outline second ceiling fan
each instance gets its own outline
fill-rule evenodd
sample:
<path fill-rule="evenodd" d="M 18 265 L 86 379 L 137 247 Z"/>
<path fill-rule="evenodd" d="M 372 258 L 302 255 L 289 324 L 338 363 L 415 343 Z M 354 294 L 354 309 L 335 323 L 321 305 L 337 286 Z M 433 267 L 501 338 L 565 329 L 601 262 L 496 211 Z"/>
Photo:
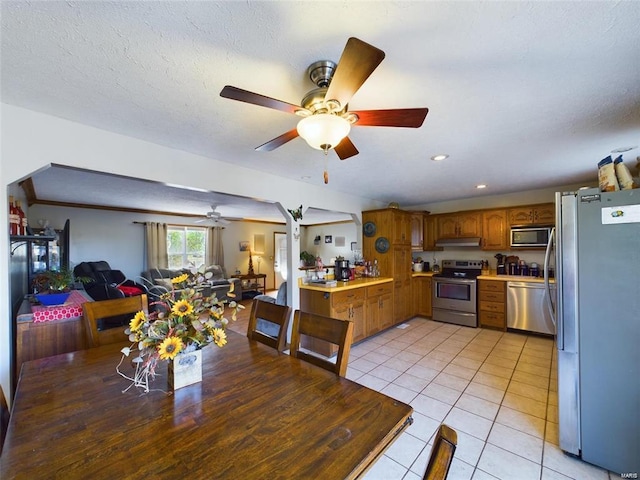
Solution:
<path fill-rule="evenodd" d="M 338 64 L 327 60 L 315 62 L 307 69 L 310 79 L 318 86 L 305 95 L 300 106 L 228 85 L 219 93 L 223 97 L 294 114 L 304 117 L 295 128 L 257 147 L 258 151 L 271 151 L 301 135 L 311 147 L 327 152 L 333 148 L 341 160 L 357 155 L 359 152 L 348 136 L 351 126 L 376 126 L 417 128 L 422 125 L 428 112 L 428 108 L 348 111 L 348 102 L 382 61 L 386 55 L 383 51 L 352 36 L 347 42 Z M 325 171 L 325 184 L 328 176 Z"/>

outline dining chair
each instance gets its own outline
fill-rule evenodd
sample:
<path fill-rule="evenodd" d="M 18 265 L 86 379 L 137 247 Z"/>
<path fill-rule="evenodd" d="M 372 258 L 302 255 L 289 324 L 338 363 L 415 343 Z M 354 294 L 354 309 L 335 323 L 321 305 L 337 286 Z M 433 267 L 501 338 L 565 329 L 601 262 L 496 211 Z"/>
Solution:
<path fill-rule="evenodd" d="M 10 417 L 10 413 L 6 399 L 1 384 L 0 386 L 0 454 L 1 454 L 8 427 Z"/>
<path fill-rule="evenodd" d="M 247 331 L 247 338 L 260 342 L 276 349 L 280 352 L 284 351 L 286 347 L 287 334 L 291 311 L 291 307 L 269 302 L 254 298 L 250 314 Z"/>
<path fill-rule="evenodd" d="M 126 343 L 128 339 L 124 332 L 129 320 L 139 311 L 143 311 L 148 314 L 148 304 L 147 295 L 141 295 L 101 301 L 87 302 L 83 303 L 83 316 L 85 327 L 87 342 L 88 347 L 96 347 L 107 344 L 116 343 Z M 120 317 L 114 328 L 106 328 L 105 322 L 114 317 Z"/>
<path fill-rule="evenodd" d="M 422 480 L 446 480 L 457 444 L 457 434 L 455 430 L 445 424 L 441 424 L 437 432 L 430 455 L 429 461 L 424 475 Z"/>
<path fill-rule="evenodd" d="M 349 354 L 353 336 L 353 322 L 295 310 L 290 355 L 331 371 L 341 376 L 345 376 L 348 362 Z M 330 359 L 302 349 L 300 340 L 304 335 L 336 345 L 338 349 L 335 363 Z"/>

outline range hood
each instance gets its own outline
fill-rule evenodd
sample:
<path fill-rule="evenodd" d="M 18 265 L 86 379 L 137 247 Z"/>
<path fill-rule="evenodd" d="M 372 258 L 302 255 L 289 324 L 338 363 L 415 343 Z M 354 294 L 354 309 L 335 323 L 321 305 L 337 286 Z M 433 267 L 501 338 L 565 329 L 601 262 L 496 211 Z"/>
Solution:
<path fill-rule="evenodd" d="M 436 247 L 479 247 L 481 244 L 481 237 L 462 237 L 460 238 L 441 238 L 436 241 Z"/>

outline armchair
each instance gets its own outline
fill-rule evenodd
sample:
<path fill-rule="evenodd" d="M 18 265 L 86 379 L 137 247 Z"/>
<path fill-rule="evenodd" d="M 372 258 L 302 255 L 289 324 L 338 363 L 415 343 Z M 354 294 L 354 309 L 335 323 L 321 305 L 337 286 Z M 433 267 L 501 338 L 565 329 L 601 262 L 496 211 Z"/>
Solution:
<path fill-rule="evenodd" d="M 132 280 L 127 279 L 123 272 L 119 270 L 112 269 L 107 261 L 97 261 L 95 262 L 80 262 L 74 269 L 74 275 L 77 277 L 85 277 L 91 279 L 84 286 L 86 292 L 96 301 L 120 298 L 144 294 L 148 294 L 147 288 L 143 285 Z"/>

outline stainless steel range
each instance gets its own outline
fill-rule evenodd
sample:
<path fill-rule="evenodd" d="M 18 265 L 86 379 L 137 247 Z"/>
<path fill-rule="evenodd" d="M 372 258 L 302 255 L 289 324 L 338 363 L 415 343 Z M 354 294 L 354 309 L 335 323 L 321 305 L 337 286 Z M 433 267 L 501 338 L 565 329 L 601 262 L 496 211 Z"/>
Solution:
<path fill-rule="evenodd" d="M 439 321 L 466 326 L 477 327 L 477 277 L 481 274 L 482 266 L 482 261 L 457 260 L 443 260 L 442 265 L 442 272 L 433 276 L 433 319 Z"/>

